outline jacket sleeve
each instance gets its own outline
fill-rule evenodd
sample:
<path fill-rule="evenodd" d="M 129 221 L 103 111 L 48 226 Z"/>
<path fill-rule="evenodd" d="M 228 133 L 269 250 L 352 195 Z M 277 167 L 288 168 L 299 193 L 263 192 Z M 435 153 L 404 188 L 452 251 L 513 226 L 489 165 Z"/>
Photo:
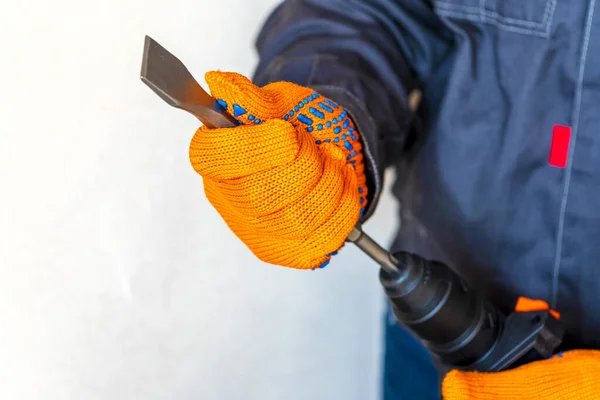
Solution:
<path fill-rule="evenodd" d="M 311 87 L 340 104 L 348 110 L 363 138 L 368 182 L 371 196 L 365 218 L 371 216 L 381 192 L 383 169 L 391 163 L 388 149 L 399 149 L 406 138 L 411 118 L 408 106 L 408 94 L 429 76 L 447 51 L 449 39 L 444 38 L 442 25 L 428 0 L 287 0 L 280 4 L 269 17 L 258 36 L 257 45 L 260 61 L 255 73 L 254 82 L 259 85 L 284 80 Z"/>

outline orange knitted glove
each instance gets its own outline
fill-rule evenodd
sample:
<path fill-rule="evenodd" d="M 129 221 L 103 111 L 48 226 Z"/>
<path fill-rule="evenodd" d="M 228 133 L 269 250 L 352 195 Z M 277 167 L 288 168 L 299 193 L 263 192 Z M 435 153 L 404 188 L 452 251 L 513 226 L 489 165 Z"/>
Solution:
<path fill-rule="evenodd" d="M 595 400 L 600 399 L 600 351 L 592 350 L 573 350 L 557 355 L 550 359 L 539 361 L 524 365 L 514 369 L 496 373 L 461 372 L 454 370 L 447 374 L 442 385 L 443 399 L 448 400 L 553 400 Z"/>
<path fill-rule="evenodd" d="M 549 359 L 530 363 L 511 370 L 494 373 L 466 372 L 454 370 L 448 373 L 442 382 L 442 392 L 444 400 L 529 400 L 533 399 L 542 400 L 585 400 L 600 399 L 600 351 L 590 350 L 575 350 L 559 354 Z M 549 310 L 549 306 L 543 301 L 520 297 L 514 311 L 523 312 L 545 310 Z M 550 310 L 556 318 L 561 318 L 557 312 Z"/>
<path fill-rule="evenodd" d="M 261 88 L 256 86 L 243 76 L 235 73 L 209 72 L 205 77 L 213 97 L 218 98 L 218 103 L 238 120 L 241 125 L 234 128 L 210 129 L 203 126 L 196 132 L 190 144 L 189 155 L 192 166 L 203 178 L 206 196 L 232 230 L 259 259 L 269 263 L 300 269 L 323 268 L 342 245 L 365 209 L 367 191 L 361 144 L 353 122 L 340 106 L 309 89 L 287 82 L 272 83 Z"/>

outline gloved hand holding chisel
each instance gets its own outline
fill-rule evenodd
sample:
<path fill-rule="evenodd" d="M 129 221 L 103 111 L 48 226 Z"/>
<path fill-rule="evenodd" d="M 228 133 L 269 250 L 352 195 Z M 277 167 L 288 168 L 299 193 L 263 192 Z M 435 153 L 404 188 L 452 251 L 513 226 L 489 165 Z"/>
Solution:
<path fill-rule="evenodd" d="M 257 257 L 266 262 L 293 268 L 306 269 L 326 266 L 332 255 L 343 245 L 346 238 L 359 219 L 366 205 L 367 191 L 359 133 L 347 112 L 337 104 L 310 89 L 286 82 L 273 83 L 261 88 L 256 86 L 243 76 L 235 73 L 210 72 L 205 75 L 212 95 L 218 103 L 239 121 L 240 126 L 232 128 L 210 129 L 204 126 L 196 132 L 191 142 L 189 152 L 193 168 L 202 176 L 207 197 L 233 231 Z"/>

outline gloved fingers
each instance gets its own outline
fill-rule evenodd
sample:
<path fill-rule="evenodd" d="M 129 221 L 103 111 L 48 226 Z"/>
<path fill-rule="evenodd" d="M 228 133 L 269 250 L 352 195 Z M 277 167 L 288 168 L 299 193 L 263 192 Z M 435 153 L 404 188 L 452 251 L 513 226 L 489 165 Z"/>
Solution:
<path fill-rule="evenodd" d="M 348 174 L 356 175 L 348 170 L 344 153 L 337 147 L 330 145 L 318 147 L 312 143 L 308 134 L 299 134 L 301 149 L 307 146 L 315 150 L 312 159 L 314 168 L 297 168 L 298 159 L 288 165 L 243 178 L 216 182 L 211 189 L 213 198 L 219 196 L 225 197 L 229 207 L 238 211 L 237 216 L 241 222 L 266 235 L 276 235 L 280 238 L 293 239 L 302 239 L 307 237 L 316 229 L 331 217 L 340 202 L 342 195 L 353 197 L 358 206 L 358 191 L 345 194 L 344 189 Z M 289 167 L 296 167 L 295 171 Z"/>
<path fill-rule="evenodd" d="M 286 164 L 237 179 L 223 180 L 217 183 L 220 193 L 227 198 L 231 206 L 239 210 L 246 216 L 255 217 L 267 215 L 278 211 L 303 197 L 320 181 L 323 170 L 323 159 L 318 148 L 306 134 L 299 133 L 298 136 L 299 150 L 294 160 Z"/>
<path fill-rule="evenodd" d="M 299 269 L 311 269 L 325 266 L 330 259 L 333 253 L 342 248 L 346 238 L 357 222 L 360 214 L 357 204 L 357 199 L 353 194 L 357 193 L 356 179 L 350 167 L 346 165 L 347 172 L 342 195 L 335 209 L 326 222 L 320 225 L 307 237 L 301 240 L 276 240 L 274 235 L 272 241 L 266 241 L 254 240 L 250 238 L 244 240 L 249 246 L 257 257 L 264 261 L 272 264 L 286 266 Z"/>
<path fill-rule="evenodd" d="M 324 158 L 324 168 L 319 173 L 319 178 L 315 184 L 307 188 L 309 190 L 296 200 L 273 212 L 268 212 L 258 215 L 256 209 L 251 207 L 251 202 L 246 197 L 236 196 L 223 196 L 222 183 L 206 182 L 205 189 L 210 187 L 210 194 L 207 194 L 211 203 L 216 200 L 221 208 L 225 203 L 229 209 L 230 220 L 237 225 L 242 225 L 255 232 L 259 232 L 263 235 L 276 237 L 280 240 L 301 240 L 307 238 L 320 226 L 328 222 L 342 200 L 342 196 L 349 196 L 354 197 L 354 202 L 358 205 L 358 193 L 343 191 L 348 172 L 346 165 L 336 160 Z M 285 193 L 279 188 L 273 196 L 285 198 Z M 240 205 L 247 204 L 246 208 Z"/>
<path fill-rule="evenodd" d="M 360 216 L 356 194 L 358 189 L 355 175 L 349 165 L 344 165 L 346 178 L 342 195 L 335 209 L 327 221 L 319 226 L 306 238 L 299 242 L 294 241 L 294 249 L 302 249 L 301 254 L 295 254 L 295 260 L 290 258 L 287 253 L 276 253 L 277 257 L 271 256 L 269 262 L 278 265 L 283 265 L 301 269 L 312 269 L 325 267 L 329 262 L 332 255 L 343 247 L 347 236 L 354 227 Z M 262 253 L 256 255 L 262 258 Z"/>
<path fill-rule="evenodd" d="M 222 196 L 214 182 L 205 180 L 204 188 L 207 197 L 233 232 L 238 236 L 259 259 L 267 263 L 299 269 L 311 269 L 320 267 L 331 258 L 331 254 L 342 247 L 347 236 L 353 228 L 359 217 L 356 195 L 358 188 L 355 176 L 352 169 L 349 165 L 344 165 L 346 178 L 342 194 L 332 214 L 307 237 L 296 239 L 274 234 L 265 234 L 265 221 L 250 217 L 229 204 L 227 199 Z M 294 221 L 294 226 L 303 223 L 303 221 Z"/>
<path fill-rule="evenodd" d="M 327 223 L 320 225 L 311 235 L 309 240 L 306 244 L 308 249 L 312 249 L 313 254 L 312 259 L 318 259 L 324 253 L 331 253 L 342 247 L 347 237 L 355 226 L 363 212 L 364 208 L 359 201 L 359 189 L 356 175 L 351 166 L 347 164 L 342 167 L 346 170 L 343 174 L 345 176 L 343 192 L 330 218 L 327 219 Z"/>
<path fill-rule="evenodd" d="M 302 204 L 306 207 L 304 212 L 308 212 L 311 216 L 321 215 L 336 206 L 336 200 L 341 193 L 342 179 L 346 179 L 344 173 L 347 161 L 343 152 L 337 147 L 326 144 L 319 146 L 315 145 L 309 133 L 299 131 L 298 138 L 300 149 L 295 160 L 285 165 L 267 170 L 238 179 L 223 180 L 216 183 L 222 195 L 227 197 L 230 205 L 242 211 L 245 216 L 260 217 L 270 216 L 275 219 L 274 213 L 286 211 L 292 212 Z M 318 221 L 298 229 L 303 232 L 310 232 Z M 291 237 L 304 234 L 290 231 Z M 297 226 L 297 222 L 291 221 L 291 226 Z M 320 210 L 312 212 L 316 207 Z M 314 203 L 308 200 L 313 199 Z"/>
<path fill-rule="evenodd" d="M 238 178 L 242 177 L 289 163 L 294 160 L 299 149 L 296 131 L 292 125 L 284 121 L 278 120 L 273 120 L 257 126 L 241 126 L 233 128 L 209 129 L 202 127 L 195 132 L 190 144 L 189 155 L 192 166 L 198 173 L 204 177 L 217 180 Z"/>
<path fill-rule="evenodd" d="M 247 78 L 240 74 L 231 72 L 212 71 L 205 73 L 205 79 L 210 89 L 211 93 L 227 111 L 244 124 L 257 124 L 264 120 L 275 119 L 281 119 L 299 103 L 301 98 L 305 98 L 311 95 L 315 91 L 287 82 L 279 82 L 260 87 L 256 86 Z"/>
<path fill-rule="evenodd" d="M 358 205 L 358 193 L 344 191 L 348 173 L 345 162 L 323 156 L 323 170 L 320 180 L 301 198 L 278 211 L 270 214 L 259 216 L 258 220 L 266 227 L 265 233 L 287 239 L 304 239 L 310 236 L 321 226 L 329 223 L 339 204 L 344 202 L 343 196 L 354 196 L 354 202 Z"/>

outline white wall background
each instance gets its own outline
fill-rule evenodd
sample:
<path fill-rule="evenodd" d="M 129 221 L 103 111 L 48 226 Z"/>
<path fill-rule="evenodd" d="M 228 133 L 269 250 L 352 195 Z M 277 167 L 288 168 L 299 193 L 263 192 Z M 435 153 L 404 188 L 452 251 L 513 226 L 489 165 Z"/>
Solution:
<path fill-rule="evenodd" d="M 377 399 L 379 388 L 383 300 L 377 280 L 377 267 L 350 245 L 324 271 L 296 271 L 262 264 L 237 240 L 203 196 L 201 179 L 193 172 L 187 157 L 188 143 L 198 123 L 190 116 L 165 104 L 138 80 L 144 34 L 149 34 L 184 61 L 200 81 L 205 71 L 218 68 L 250 74 L 256 62 L 253 46 L 254 34 L 275 1 L 141 0 L 34 0 L 5 2 L 0 7 L 0 398 L 8 400 L 232 399 L 288 400 Z M 375 218 L 365 228 L 380 240 L 390 239 L 394 203 L 386 196 Z"/>

